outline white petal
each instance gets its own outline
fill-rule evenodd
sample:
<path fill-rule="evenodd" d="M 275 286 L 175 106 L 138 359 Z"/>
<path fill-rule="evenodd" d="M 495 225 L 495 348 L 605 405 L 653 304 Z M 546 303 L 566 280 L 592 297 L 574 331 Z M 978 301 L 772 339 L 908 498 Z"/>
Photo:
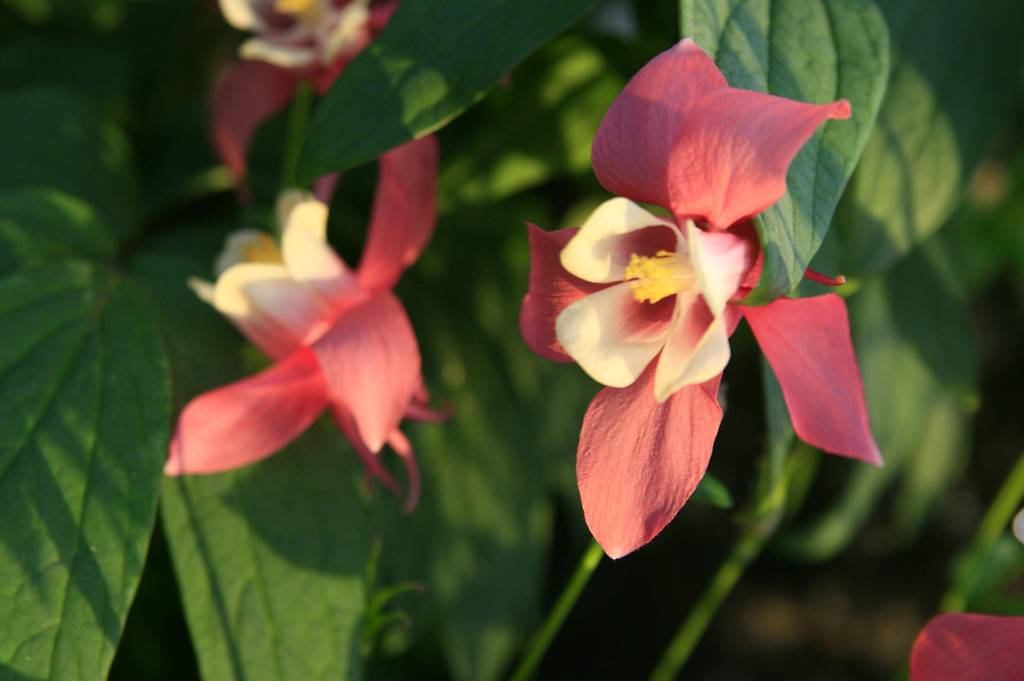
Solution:
<path fill-rule="evenodd" d="M 303 287 L 292 280 L 284 266 L 266 263 L 244 263 L 228 269 L 215 284 L 213 306 L 231 319 L 247 337 L 273 358 L 280 359 L 301 345 L 308 345 L 327 329 L 329 323 L 316 299 Z"/>
<path fill-rule="evenodd" d="M 306 288 L 321 301 L 325 309 L 337 311 L 343 306 L 352 302 L 354 297 L 363 297 L 354 275 L 327 242 L 326 234 L 328 214 L 328 206 L 308 194 L 284 193 L 279 201 L 278 210 L 284 214 L 282 225 L 282 252 L 285 265 L 291 278 Z"/>
<path fill-rule="evenodd" d="M 700 288 L 706 302 L 716 317 L 721 316 L 729 300 L 736 292 L 753 263 L 751 256 L 751 246 L 748 241 L 728 232 L 711 233 L 697 228 L 691 219 L 686 221 L 686 232 L 691 261 L 698 278 Z"/>
<path fill-rule="evenodd" d="M 316 56 L 314 48 L 309 46 L 293 45 L 281 45 L 269 42 L 260 38 L 251 38 L 243 43 L 239 48 L 239 56 L 244 59 L 262 61 L 285 68 L 300 68 L 313 64 Z"/>
<path fill-rule="evenodd" d="M 280 261 L 280 255 L 277 246 L 266 232 L 253 228 L 236 230 L 230 233 L 226 239 L 224 247 L 215 260 L 214 269 L 218 276 L 231 267 L 235 265 L 247 262 L 271 262 Z M 254 252 L 257 256 L 261 255 L 269 257 L 253 257 Z"/>
<path fill-rule="evenodd" d="M 629 261 L 629 253 L 625 253 L 618 247 L 622 236 L 631 232 L 651 226 L 668 226 L 679 235 L 678 228 L 671 222 L 654 215 L 628 199 L 618 197 L 602 203 L 587 219 L 576 234 L 563 249 L 560 255 L 561 264 L 570 273 L 587 281 L 598 283 L 609 283 L 623 280 L 624 270 Z"/>
<path fill-rule="evenodd" d="M 680 388 L 709 380 L 723 371 L 730 358 L 730 350 L 724 317 L 713 315 L 699 295 L 679 293 L 677 297 L 676 312 L 655 372 L 655 397 L 660 402 L 664 401 Z"/>
<path fill-rule="evenodd" d="M 341 10 L 337 18 L 337 22 L 324 41 L 324 62 L 331 63 L 337 55 L 348 48 L 358 45 L 366 33 L 366 26 L 370 19 L 369 0 L 353 0 Z"/>
<path fill-rule="evenodd" d="M 220 8 L 226 20 L 234 27 L 241 30 L 249 30 L 253 28 L 257 16 L 251 1 L 247 0 L 219 0 Z"/>
<path fill-rule="evenodd" d="M 556 336 L 569 355 L 593 378 L 603 384 L 614 387 L 624 387 L 633 383 L 663 346 L 670 321 L 670 314 L 663 319 L 652 319 L 646 312 L 650 312 L 650 304 L 636 301 L 629 283 L 622 283 L 584 297 L 565 308 L 556 320 Z"/>

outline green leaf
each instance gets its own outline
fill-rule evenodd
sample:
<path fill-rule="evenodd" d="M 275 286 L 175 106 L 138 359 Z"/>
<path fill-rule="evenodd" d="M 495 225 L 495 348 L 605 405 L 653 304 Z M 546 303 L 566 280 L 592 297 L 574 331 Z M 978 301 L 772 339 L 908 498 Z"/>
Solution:
<path fill-rule="evenodd" d="M 332 424 L 322 422 L 285 450 L 256 465 L 230 473 L 169 479 L 164 484 L 161 509 L 190 629 L 203 677 L 211 680 L 244 679 L 248 681 L 305 679 L 348 681 L 361 678 L 361 629 L 365 600 L 363 571 L 370 552 L 369 526 L 362 511 L 353 471 L 357 457 L 340 446 L 344 438 Z"/>
<path fill-rule="evenodd" d="M 153 521 L 159 477 L 167 446 L 169 401 L 168 368 L 146 301 L 131 278 L 97 265 L 65 263 L 26 267 L 0 281 L 0 429 L 5 434 L 0 444 L 0 549 L 0 677 L 13 678 L 104 680 L 141 572 Z"/>
<path fill-rule="evenodd" d="M 691 496 L 689 500 L 706 503 L 725 509 L 731 509 L 734 504 L 731 494 L 725 484 L 710 474 L 705 474 Z"/>
<path fill-rule="evenodd" d="M 108 223 L 119 237 L 129 236 L 139 228 L 139 190 L 127 141 L 120 130 L 97 112 L 89 102 L 69 91 L 47 87 L 20 89 L 0 96 L 0 188 L 52 188 L 75 196 L 92 205 L 98 216 Z"/>
<path fill-rule="evenodd" d="M 610 64 L 605 50 L 575 34 L 559 39 L 541 49 L 521 66 L 507 85 L 498 88 L 461 120 L 443 141 L 443 168 L 438 182 L 442 213 L 454 205 L 476 204 L 496 201 L 557 176 L 591 173 L 590 150 L 595 132 L 609 104 L 621 90 L 626 81 Z M 496 122 L 501 124 L 501 135 L 493 134 Z"/>
<path fill-rule="evenodd" d="M 384 32 L 347 67 L 315 111 L 297 171 L 300 180 L 307 183 L 320 176 L 367 162 L 393 147 L 436 130 L 477 101 L 503 76 L 507 74 L 521 59 L 581 16 L 594 0 L 563 0 L 554 3 L 543 0 L 402 0 Z"/>
<path fill-rule="evenodd" d="M 852 119 L 827 122 L 796 156 L 787 176 L 788 192 L 774 205 L 754 219 L 764 252 L 764 268 L 758 287 L 747 297 L 747 304 L 762 304 L 794 290 L 828 230 L 835 208 L 864 146 L 875 119 L 888 76 L 888 36 L 882 15 L 870 0 L 680 0 L 682 35 L 692 37 L 717 63 L 730 85 L 812 103 L 825 103 L 845 97 L 852 105 Z"/>
<path fill-rule="evenodd" d="M 38 263 L 61 258 L 76 258 L 101 260 L 115 257 L 117 247 L 114 236 L 106 225 L 96 214 L 93 208 L 78 198 L 56 191 L 44 189 L 13 189 L 0 191 L 0 271 L 13 269 L 25 263 Z"/>
<path fill-rule="evenodd" d="M 1024 5 L 1016 0 L 996 0 L 976 5 L 950 0 L 888 0 L 880 4 L 891 27 L 894 61 L 886 97 L 852 185 L 853 210 L 846 232 L 848 266 L 855 271 L 882 271 L 943 225 L 962 198 L 963 184 L 1012 110 L 1015 97 L 1009 96 L 1007 84 L 1018 81 L 1021 60 L 1008 57 L 1004 46 L 1019 44 L 1024 25 Z"/>

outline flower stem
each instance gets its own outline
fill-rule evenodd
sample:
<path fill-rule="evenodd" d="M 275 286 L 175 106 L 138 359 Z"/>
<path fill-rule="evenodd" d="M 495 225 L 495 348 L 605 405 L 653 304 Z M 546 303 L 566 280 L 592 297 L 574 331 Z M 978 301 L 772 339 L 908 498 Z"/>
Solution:
<path fill-rule="evenodd" d="M 585 552 L 572 577 L 549 614 L 541 629 L 535 634 L 528 646 L 527 651 L 510 678 L 510 681 L 527 681 L 531 676 L 585 587 L 604 554 L 603 548 L 593 540 Z"/>
<path fill-rule="evenodd" d="M 730 593 L 747 567 L 759 554 L 773 532 L 762 531 L 759 522 L 748 526 L 737 539 L 728 558 L 720 567 L 708 588 L 691 611 L 650 676 L 648 681 L 673 681 L 687 661 L 723 602 Z"/>
<path fill-rule="evenodd" d="M 973 580 L 995 545 L 1006 531 L 1024 500 L 1024 453 L 1006 478 L 1005 481 L 978 527 L 970 543 L 963 551 L 955 567 L 952 583 L 943 598 L 940 608 L 942 612 L 962 611 L 968 608 Z"/>
<path fill-rule="evenodd" d="M 308 122 L 315 96 L 315 91 L 311 83 L 307 81 L 301 81 L 298 85 L 294 99 L 291 106 L 287 127 L 281 177 L 281 190 L 288 189 L 298 186 L 296 171 L 301 150 L 305 139 Z"/>

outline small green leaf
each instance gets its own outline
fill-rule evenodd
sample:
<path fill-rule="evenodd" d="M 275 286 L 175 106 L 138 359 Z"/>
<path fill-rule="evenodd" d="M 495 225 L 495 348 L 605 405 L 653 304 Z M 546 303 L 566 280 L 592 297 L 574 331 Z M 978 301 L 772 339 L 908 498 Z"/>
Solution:
<path fill-rule="evenodd" d="M 847 264 L 854 271 L 883 271 L 938 229 L 949 217 L 962 198 L 963 185 L 1012 110 L 1014 98 L 1006 96 L 1007 85 L 1019 78 L 1020 60 L 1008 57 L 1004 46 L 1019 44 L 1024 25 L 1024 4 L 1016 0 L 996 0 L 976 5 L 953 0 L 886 0 L 880 4 L 892 29 L 893 67 L 885 100 L 852 185 L 853 217 L 844 231 L 847 241 Z"/>
<path fill-rule="evenodd" d="M 100 680 L 105 679 L 142 567 L 155 513 L 156 494 L 168 436 L 169 369 L 146 303 L 132 280 L 101 266 L 69 263 L 23 268 L 0 282 L 0 429 L 4 433 L 0 449 L 0 533 L 0 668 L 18 678 Z"/>
<path fill-rule="evenodd" d="M 727 487 L 721 481 L 709 474 L 705 474 L 691 496 L 689 500 L 707 503 L 725 509 L 731 509 L 734 504 L 732 497 Z"/>
<path fill-rule="evenodd" d="M 845 121 L 829 121 L 800 151 L 790 168 L 787 181 L 789 191 L 780 201 L 754 219 L 764 252 L 764 268 L 758 287 L 747 297 L 747 304 L 763 304 L 794 289 L 828 230 L 835 208 L 864 146 L 878 110 L 888 74 L 888 38 L 884 19 L 871 0 L 680 0 L 682 35 L 692 37 L 718 64 L 730 85 L 817 104 L 844 98 L 851 102 L 852 118 Z"/>
<path fill-rule="evenodd" d="M 314 113 L 297 171 L 300 180 L 308 182 L 320 176 L 367 162 L 393 147 L 436 130 L 483 97 L 493 85 L 527 55 L 578 18 L 590 7 L 594 0 L 402 0 L 384 32 L 345 69 Z"/>
<path fill-rule="evenodd" d="M 48 87 L 20 89 L 0 96 L 0 189 L 46 187 L 70 194 L 92 205 L 98 215 L 111 226 L 119 237 L 127 237 L 139 228 L 139 190 L 127 141 L 120 129 L 99 115 L 91 103 L 70 91 Z"/>

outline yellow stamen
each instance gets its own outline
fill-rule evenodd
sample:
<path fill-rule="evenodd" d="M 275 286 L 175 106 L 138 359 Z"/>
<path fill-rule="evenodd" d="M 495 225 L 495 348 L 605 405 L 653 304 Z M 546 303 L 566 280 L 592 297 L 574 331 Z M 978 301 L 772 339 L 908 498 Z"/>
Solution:
<path fill-rule="evenodd" d="M 278 13 L 299 16 L 309 13 L 318 0 L 275 0 L 273 7 Z"/>
<path fill-rule="evenodd" d="M 624 280 L 630 282 L 634 297 L 641 302 L 655 303 L 687 287 L 693 286 L 696 280 L 689 259 L 684 255 L 661 250 L 652 257 L 632 254 L 629 263 L 624 270 Z"/>
<path fill-rule="evenodd" d="M 282 263 L 283 259 L 279 248 L 275 242 L 269 235 L 264 234 L 247 241 L 241 248 L 242 257 L 245 262 L 255 262 Z"/>

